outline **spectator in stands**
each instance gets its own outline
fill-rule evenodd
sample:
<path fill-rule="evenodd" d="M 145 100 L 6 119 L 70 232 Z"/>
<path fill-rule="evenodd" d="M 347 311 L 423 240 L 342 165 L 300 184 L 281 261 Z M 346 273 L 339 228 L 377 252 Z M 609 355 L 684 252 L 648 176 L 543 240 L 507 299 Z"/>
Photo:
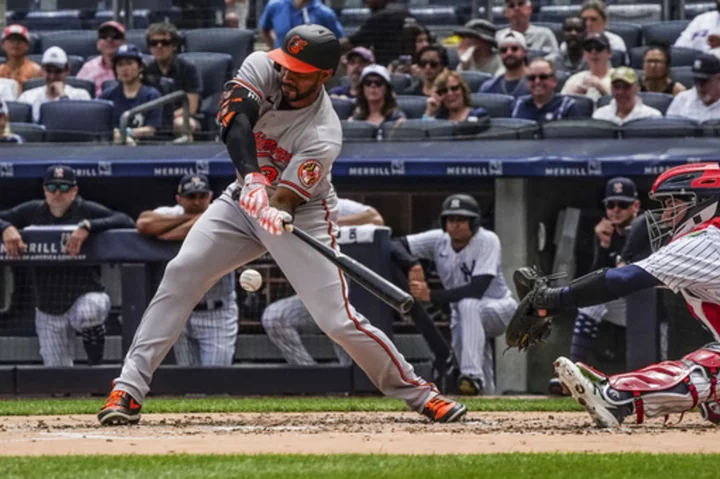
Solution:
<path fill-rule="evenodd" d="M 608 14 L 606 4 L 601 0 L 588 0 L 582 5 L 580 15 L 585 23 L 587 33 L 604 33 L 608 40 L 611 51 L 623 52 L 627 52 L 627 48 L 623 39 L 618 35 L 607 30 L 608 20 Z"/>
<path fill-rule="evenodd" d="M 373 53 L 365 47 L 355 47 L 347 53 L 342 61 L 345 65 L 347 76 L 349 80 L 349 84 L 337 86 L 329 91 L 330 97 L 353 99 L 357 97 L 360 87 L 361 75 L 364 68 L 375 63 L 375 58 Z"/>
<path fill-rule="evenodd" d="M 512 114 L 512 118 L 528 119 L 539 123 L 568 118 L 575 118 L 580 116 L 575 100 L 569 97 L 555 94 L 555 89 L 557 85 L 556 71 L 553 62 L 544 58 L 535 58 L 529 64 L 526 79 L 531 95 L 520 97 L 515 103 Z"/>
<path fill-rule="evenodd" d="M 32 271 L 33 288 L 36 294 L 35 324 L 44 365 L 50 367 L 69 367 L 73 365 L 75 334 L 80 333 L 90 366 L 102 363 L 105 339 L 104 323 L 110 309 L 110 298 L 105 292 L 98 266 L 67 266 L 36 266 Z M 97 203 L 86 201 L 78 195 L 78 187 L 74 170 L 68 166 L 54 165 L 47 169 L 43 184 L 44 200 L 33 200 L 0 212 L 0 229 L 7 254 L 12 258 L 17 258 L 26 251 L 27 247 L 17 229 L 32 225 L 77 225 L 67 239 L 63 253 L 72 256 L 77 256 L 81 251 L 83 244 L 90 235 L 115 228 L 134 228 L 134 221 L 123 213 L 113 211 Z"/>
<path fill-rule="evenodd" d="M 434 83 L 436 79 L 441 73 L 447 69 L 448 61 L 448 57 L 447 50 L 440 45 L 434 44 L 422 48 L 418 54 L 418 65 L 420 69 L 420 77 L 414 79 L 413 84 L 408 88 L 407 93 L 409 94 L 431 96 L 434 90 Z"/>
<path fill-rule="evenodd" d="M 238 309 L 235 288 L 236 282 L 235 273 L 231 272 L 218 280 L 199 302 L 191 314 L 174 347 L 174 351 L 177 364 L 183 366 L 230 366 L 233 361 L 238 331 Z M 174 206 L 165 206 L 142 212 L 137 221 L 137 229 L 139 233 L 155 237 L 165 241 L 183 241 L 195 223 L 210 205 L 212 198 L 212 191 L 207 177 L 199 174 L 186 174 L 179 182 Z"/>
<path fill-rule="evenodd" d="M 479 118 L 487 117 L 488 113 L 484 108 L 472 108 L 472 101 L 471 92 L 469 86 L 458 72 L 447 70 L 438 76 L 434 84 L 434 94 L 427 98 L 427 107 L 423 117 L 425 119 L 435 119 L 450 120 L 459 122 L 466 121 L 478 121 Z"/>
<path fill-rule="evenodd" d="M 510 95 L 517 97 L 529 94 L 530 92 L 524 79 L 527 71 L 527 47 L 523 34 L 512 30 L 506 33 L 499 38 L 499 51 L 505 71 L 505 72 L 486 82 L 481 85 L 480 92 L 485 93 L 493 93 Z"/>
<path fill-rule="evenodd" d="M 688 90 L 681 82 L 673 81 L 670 75 L 670 71 L 671 59 L 670 52 L 665 46 L 656 44 L 648 46 L 643 55 L 643 76 L 639 91 L 648 92 L 653 92 L 670 94 L 674 96 L 681 92 Z"/>
<path fill-rule="evenodd" d="M 11 143 L 20 144 L 24 143 L 24 139 L 20 136 L 11 132 L 10 127 L 9 114 L 9 110 L 7 104 L 4 100 L 0 99 L 0 143 Z"/>
<path fill-rule="evenodd" d="M 0 81 L 0 100 L 11 101 L 16 101 L 17 97 L 16 93 L 18 89 L 18 85 L 15 80 L 2 78 Z"/>
<path fill-rule="evenodd" d="M 433 37 L 428 29 L 423 25 L 416 23 L 412 23 L 405 26 L 401 33 L 400 40 L 400 56 L 388 65 L 388 70 L 392 73 L 397 73 L 410 74 L 420 78 L 421 70 L 418 64 L 418 54 L 423 48 L 432 44 Z"/>
<path fill-rule="evenodd" d="M 33 122 L 40 122 L 40 109 L 41 105 L 50 101 L 63 100 L 91 100 L 90 94 L 85 89 L 75 88 L 69 85 L 65 84 L 65 80 L 71 71 L 66 53 L 60 47 L 54 46 L 47 49 L 44 53 L 41 62 L 43 70 L 45 74 L 45 85 L 28 90 L 22 93 L 18 99 L 19 102 L 30 104 L 33 110 Z"/>
<path fill-rule="evenodd" d="M 716 9 L 701 14 L 695 17 L 676 40 L 673 46 L 694 49 L 703 52 L 707 52 L 720 47 L 720 6 L 716 0 Z"/>
<path fill-rule="evenodd" d="M 712 54 L 702 54 L 694 60 L 692 68 L 695 82 L 695 87 L 675 96 L 666 113 L 667 116 L 682 116 L 700 122 L 712 119 L 720 119 L 720 82 L 720 59 Z"/>
<path fill-rule="evenodd" d="M 400 46 L 398 40 L 405 25 L 416 22 L 405 6 L 401 5 L 390 0 L 364 0 L 365 5 L 371 10 L 371 16 L 362 24 L 357 32 L 349 37 L 349 43 L 353 46 L 363 46 L 373 50 L 378 64 L 387 65 L 400 55 Z"/>
<path fill-rule="evenodd" d="M 610 76 L 612 69 L 609 62 L 611 55 L 610 45 L 607 36 L 603 33 L 591 32 L 587 34 L 583 44 L 584 52 L 584 59 L 588 66 L 588 70 L 582 71 L 575 74 L 570 77 L 565 84 L 562 90 L 561 94 L 580 95 L 586 96 L 595 101 L 599 98 L 610 93 Z"/>
<path fill-rule="evenodd" d="M 199 72 L 196 66 L 178 57 L 177 52 L 180 45 L 180 36 L 176 27 L 170 23 L 157 23 L 150 25 L 146 33 L 146 41 L 154 60 L 143 70 L 143 79 L 146 84 L 161 92 L 160 82 L 163 77 L 173 79 L 175 89 L 187 92 L 190 115 L 196 115 L 199 103 L 199 94 L 201 87 L 201 81 Z M 178 102 L 174 105 L 173 118 L 173 128 L 177 136 L 182 134 L 183 120 L 182 103 Z M 191 117 L 190 122 L 191 131 L 196 132 L 201 125 L 195 118 Z"/>
<path fill-rule="evenodd" d="M 357 102 L 357 106 L 351 118 L 353 120 L 361 120 L 370 122 L 377 126 L 389 121 L 395 122 L 400 121 L 405 118 L 405 114 L 398 109 L 396 100 L 390 80 L 390 76 L 386 68 L 380 65 L 375 64 L 367 66 L 363 71 L 361 77 L 361 84 L 362 88 L 358 91 Z"/>
<path fill-rule="evenodd" d="M 96 86 L 96 97 L 99 98 L 102 92 L 102 86 L 103 82 L 115 79 L 113 58 L 119 48 L 125 41 L 125 27 L 120 23 L 113 21 L 109 21 L 102 24 L 98 29 L 98 39 L 96 45 L 97 50 L 101 55 L 85 62 L 77 75 L 78 78 L 92 81 Z"/>
<path fill-rule="evenodd" d="M 261 320 L 268 337 L 281 353 L 286 361 L 292 365 L 315 365 L 316 363 L 303 344 L 299 334 L 323 334 L 320 330 L 298 296 L 294 295 L 276 301 L 268 305 L 263 312 Z M 337 225 L 342 228 L 366 225 L 384 226 L 384 219 L 374 208 L 345 198 L 339 198 L 337 208 Z M 353 362 L 343 348 L 333 343 L 335 353 L 341 365 L 349 365 Z"/>
<path fill-rule="evenodd" d="M 156 89 L 141 83 L 141 76 L 144 66 L 141 54 L 134 44 L 125 44 L 119 48 L 113 58 L 113 65 L 119 84 L 114 87 L 102 92 L 100 99 L 113 101 L 113 123 L 115 127 L 114 140 L 118 143 L 120 136 L 119 128 L 121 114 L 135 107 L 159 98 L 160 94 Z M 158 128 L 162 126 L 162 115 L 160 107 L 145 112 L 137 114 L 130 120 L 127 133 L 128 140 L 132 144 L 135 139 L 153 136 Z"/>
<path fill-rule="evenodd" d="M 246 27 L 248 10 L 248 0 L 225 0 L 225 27 L 232 28 L 245 29 Z"/>
<path fill-rule="evenodd" d="M 473 19 L 466 23 L 464 27 L 460 28 L 454 30 L 454 34 L 460 37 L 461 40 L 458 46 L 459 63 L 456 69 L 459 71 L 479 71 L 495 75 L 502 71 L 502 62 L 496 51 L 497 45 L 496 35 L 497 29 L 492 23 L 484 19 Z"/>
<path fill-rule="evenodd" d="M 611 92 L 613 98 L 609 104 L 597 109 L 593 114 L 593 118 L 612 122 L 621 125 L 630 121 L 645 118 L 653 118 L 662 117 L 662 113 L 656 109 L 644 104 L 642 100 L 638 95 L 640 89 L 638 79 L 634 69 L 627 67 L 619 67 L 614 69 L 611 75 Z"/>
<path fill-rule="evenodd" d="M 560 46 L 560 51 L 559 60 L 556 65 L 558 69 L 569 72 L 573 74 L 588 68 L 584 61 L 584 57 L 583 42 L 585 38 L 586 30 L 585 24 L 582 18 L 575 16 L 566 17 L 563 23 L 564 41 Z"/>
<path fill-rule="evenodd" d="M 7 78 L 15 80 L 18 84 L 18 93 L 22 92 L 23 83 L 33 78 L 41 77 L 43 73 L 40 66 L 26 57 L 30 44 L 30 36 L 27 28 L 21 25 L 14 24 L 5 28 L 3 34 L 2 47 L 7 58 L 6 62 L 0 66 L 0 78 Z"/>
<path fill-rule="evenodd" d="M 263 39 L 270 49 L 280 48 L 288 31 L 297 26 L 309 23 L 322 25 L 332 31 L 338 39 L 342 39 L 346 36 L 334 11 L 319 0 L 271 0 L 265 7 L 259 22 L 260 31 Z"/>
<path fill-rule="evenodd" d="M 509 21 L 510 26 L 497 32 L 497 39 L 502 38 L 507 32 L 511 30 L 522 33 L 525 37 L 527 45 L 527 49 L 541 51 L 545 54 L 555 56 L 559 51 L 557 40 L 553 32 L 547 27 L 538 26 L 530 24 L 530 19 L 533 9 L 531 0 L 505 0 L 504 16 Z"/>

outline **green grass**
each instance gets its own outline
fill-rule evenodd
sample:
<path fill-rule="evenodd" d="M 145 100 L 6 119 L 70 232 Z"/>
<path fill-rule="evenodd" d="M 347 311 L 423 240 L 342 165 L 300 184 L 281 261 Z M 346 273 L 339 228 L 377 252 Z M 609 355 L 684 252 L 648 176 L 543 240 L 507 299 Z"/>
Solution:
<path fill-rule="evenodd" d="M 296 412 L 403 411 L 408 410 L 402 401 L 381 397 L 246 397 L 240 398 L 210 397 L 193 399 L 187 398 L 149 398 L 143 406 L 143 413 L 169 413 Z M 104 403 L 103 398 L 71 399 L 39 399 L 13 398 L 0 401 L 0 416 L 19 415 L 46 415 L 91 414 L 97 413 Z M 471 411 L 528 411 L 549 412 L 582 411 L 582 408 L 570 399 L 542 399 L 471 398 L 462 400 Z"/>
<path fill-rule="evenodd" d="M 497 454 L 485 455 L 406 456 L 364 455 L 301 456 L 295 455 L 231 456 L 170 455 L 166 456 L 137 456 L 13 457 L 0 459 L 0 469 L 4 478 L 101 478 L 126 479 L 151 477 L 155 479 L 168 478 L 327 478 L 434 478 L 449 479 L 458 477 L 517 478 L 541 479 L 546 478 L 588 479 L 595 478 L 687 478 L 700 479 L 717 477 L 718 455 L 578 454 Z"/>

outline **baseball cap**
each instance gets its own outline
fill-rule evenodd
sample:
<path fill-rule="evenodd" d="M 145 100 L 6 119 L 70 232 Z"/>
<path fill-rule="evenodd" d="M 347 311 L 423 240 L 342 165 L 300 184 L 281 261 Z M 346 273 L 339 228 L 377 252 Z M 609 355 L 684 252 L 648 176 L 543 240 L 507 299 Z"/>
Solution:
<path fill-rule="evenodd" d="M 4 40 L 12 35 L 18 35 L 24 38 L 29 44 L 30 38 L 28 29 L 24 26 L 19 24 L 13 24 L 8 26 L 4 30 L 2 39 Z"/>
<path fill-rule="evenodd" d="M 609 50 L 610 49 L 610 45 L 609 41 L 607 37 L 604 33 L 600 32 L 590 32 L 585 34 L 585 38 L 583 41 L 583 45 L 590 44 L 594 43 L 599 44 Z"/>
<path fill-rule="evenodd" d="M 77 184 L 75 171 L 71 167 L 63 165 L 54 165 L 49 167 L 46 171 L 43 184 L 60 183 L 75 185 Z"/>
<path fill-rule="evenodd" d="M 349 51 L 346 55 L 346 59 L 349 60 L 352 56 L 356 55 L 361 57 L 362 59 L 370 64 L 375 64 L 375 57 L 372 51 L 364 47 L 355 47 Z"/>
<path fill-rule="evenodd" d="M 341 54 L 341 48 L 336 36 L 328 29 L 320 25 L 308 24 L 292 28 L 286 35 L 281 47 L 270 51 L 267 55 L 271 60 L 293 72 L 300 73 L 310 73 L 325 70 L 336 71 Z"/>
<path fill-rule="evenodd" d="M 117 31 L 122 34 L 123 38 L 125 38 L 126 31 L 124 26 L 118 22 L 114 21 L 107 21 L 103 23 L 98 27 L 98 33 L 108 29 L 113 29 Z"/>
<path fill-rule="evenodd" d="M 143 61 L 142 55 L 139 49 L 133 44 L 127 43 L 129 44 L 124 44 L 119 47 L 118 48 L 113 58 L 114 65 L 120 58 L 130 58 L 135 59 L 142 63 Z"/>
<path fill-rule="evenodd" d="M 189 194 L 201 192 L 212 192 L 208 178 L 204 175 L 198 174 L 186 174 L 180 179 L 177 192 L 181 196 L 185 196 Z"/>
<path fill-rule="evenodd" d="M 504 34 L 503 34 L 499 41 L 499 47 L 504 47 L 502 46 L 513 44 L 521 46 L 523 49 L 527 49 L 527 45 L 526 40 L 523 34 L 517 31 L 511 30 Z"/>
<path fill-rule="evenodd" d="M 41 64 L 42 66 L 49 65 L 55 66 L 59 68 L 65 68 L 68 64 L 68 58 L 64 50 L 57 46 L 52 46 L 45 51 L 42 57 Z"/>
<path fill-rule="evenodd" d="M 620 81 L 632 85 L 638 83 L 638 78 L 636 73 L 634 69 L 627 67 L 622 66 L 617 68 L 613 69 L 611 76 L 611 82 Z"/>
<path fill-rule="evenodd" d="M 624 177 L 616 177 L 611 179 L 607 182 L 606 189 L 606 193 L 603 202 L 615 200 L 616 201 L 633 202 L 637 200 L 637 191 L 635 183 L 631 179 Z"/>
<path fill-rule="evenodd" d="M 720 59 L 712 54 L 702 54 L 697 56 L 692 65 L 692 70 L 694 78 L 707 79 L 716 74 L 720 73 Z"/>
<path fill-rule="evenodd" d="M 6 102 L 4 100 L 0 99 L 0 116 L 4 115 L 8 115 L 9 117 L 9 109 Z"/>
<path fill-rule="evenodd" d="M 373 64 L 365 67 L 361 74 L 361 81 L 366 77 L 371 74 L 377 75 L 381 77 L 390 85 L 390 75 L 386 67 L 377 64 Z"/>
<path fill-rule="evenodd" d="M 468 36 L 477 38 L 487 42 L 493 46 L 497 46 L 497 42 L 495 36 L 498 28 L 490 21 L 483 19 L 473 19 L 468 22 L 462 27 L 454 30 L 453 33 L 461 37 L 466 37 Z"/>

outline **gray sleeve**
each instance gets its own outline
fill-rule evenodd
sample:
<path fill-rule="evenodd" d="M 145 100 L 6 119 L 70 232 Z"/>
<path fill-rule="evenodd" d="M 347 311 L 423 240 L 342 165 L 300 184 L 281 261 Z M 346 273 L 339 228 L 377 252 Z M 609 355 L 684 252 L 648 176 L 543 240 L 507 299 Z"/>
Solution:
<path fill-rule="evenodd" d="M 370 207 L 356 201 L 344 198 L 338 198 L 338 217 L 343 217 L 365 212 L 370 209 Z"/>
<path fill-rule="evenodd" d="M 409 250 L 412 256 L 428 260 L 434 260 L 434 252 L 435 246 L 442 237 L 444 233 L 441 229 L 434 229 L 422 233 L 407 235 L 406 238 Z"/>
<path fill-rule="evenodd" d="M 272 91 L 272 86 L 279 81 L 278 73 L 274 68 L 273 63 L 267 56 L 267 52 L 254 52 L 246 58 L 236 75 L 231 81 L 239 84 L 245 87 L 260 97 L 261 101 Z"/>
<path fill-rule="evenodd" d="M 471 252 L 471 256 L 476 259 L 475 267 L 473 268 L 472 275 L 477 276 L 485 275 L 496 276 L 500 264 L 501 256 L 501 247 L 499 239 L 494 233 L 485 230 L 481 230 L 479 241 L 470 243 L 467 247 L 476 248 Z"/>

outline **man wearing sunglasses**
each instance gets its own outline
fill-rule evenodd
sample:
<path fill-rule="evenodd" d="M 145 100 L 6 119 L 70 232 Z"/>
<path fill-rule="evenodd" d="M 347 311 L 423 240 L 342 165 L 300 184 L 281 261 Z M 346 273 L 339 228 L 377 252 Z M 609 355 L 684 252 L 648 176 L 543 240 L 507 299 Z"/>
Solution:
<path fill-rule="evenodd" d="M 692 69 L 695 83 L 695 87 L 680 93 L 675 96 L 666 113 L 667 116 L 680 116 L 700 122 L 720 118 L 720 81 L 720 59 L 712 54 L 702 54 L 693 61 Z"/>
<path fill-rule="evenodd" d="M 586 96 L 594 101 L 598 100 L 601 96 L 608 95 L 611 90 L 611 78 L 610 76 L 612 69 L 610 62 L 611 56 L 610 43 L 606 35 L 602 33 L 591 32 L 587 33 L 583 43 L 584 55 L 584 60 L 588 66 L 588 70 L 582 71 L 571 76 L 567 81 L 562 89 L 561 93 L 565 95 L 579 95 Z"/>
<path fill-rule="evenodd" d="M 177 365 L 184 366 L 230 366 L 233 360 L 238 330 L 238 309 L 235 288 L 235 275 L 234 270 L 220 278 L 200 300 L 194 308 L 173 349 Z M 192 227 L 211 204 L 213 194 L 207 176 L 198 174 L 187 174 L 180 179 L 175 197 L 176 202 L 175 206 L 162 206 L 152 210 L 142 212 L 137 221 L 137 229 L 139 233 L 155 237 L 165 241 L 183 241 Z"/>
<path fill-rule="evenodd" d="M 482 84 L 479 92 L 488 93 L 495 93 L 515 96 L 516 98 L 530 93 L 524 78 L 527 71 L 527 47 L 523 34 L 515 31 L 509 31 L 499 39 L 499 51 L 502 62 L 505 68 L 505 72 Z"/>
<path fill-rule="evenodd" d="M 73 344 L 76 332 L 82 337 L 84 347 L 90 366 L 102 363 L 105 338 L 104 323 L 110 308 L 110 299 L 101 283 L 99 268 L 94 266 L 53 266 L 36 266 L 32 272 L 33 289 L 35 293 L 35 322 L 43 365 L 50 367 L 71 367 L 75 356 Z M 5 211 L 0 211 L 0 229 L 5 250 L 10 258 L 19 257 L 28 249 L 18 229 L 33 225 L 77 225 L 67 240 L 64 253 L 74 257 L 79 254 L 83 244 L 89 235 L 115 228 L 134 228 L 135 224 L 130 217 L 123 213 L 113 211 L 97 203 L 85 200 L 79 196 L 75 172 L 71 167 L 55 164 L 47 169 L 43 182 L 44 200 L 32 200 Z"/>
<path fill-rule="evenodd" d="M 548 27 L 537 26 L 530 23 L 533 7 L 530 0 L 505 0 L 504 16 L 509 21 L 510 26 L 497 32 L 498 41 L 510 30 L 522 33 L 525 37 L 528 49 L 541 51 L 549 55 L 556 55 L 559 50 L 557 40 L 553 32 Z"/>
<path fill-rule="evenodd" d="M 70 74 L 70 68 L 67 56 L 64 50 L 56 46 L 47 49 L 44 53 L 41 62 L 45 77 L 45 86 L 37 87 L 23 92 L 18 99 L 19 102 L 30 104 L 32 106 L 34 122 L 39 122 L 40 118 L 40 108 L 43 103 L 59 100 L 91 100 L 90 94 L 86 90 L 65 84 L 65 78 Z"/>
<path fill-rule="evenodd" d="M 85 62 L 76 77 L 94 82 L 96 86 L 96 97 L 99 98 L 102 91 L 102 83 L 109 80 L 115 80 L 115 76 L 113 66 L 113 59 L 117 50 L 125 41 L 125 27 L 120 23 L 113 21 L 109 21 L 102 24 L 98 29 L 98 39 L 96 45 L 99 56 Z"/>
<path fill-rule="evenodd" d="M 545 58 L 535 58 L 529 64 L 526 77 L 527 86 L 531 94 L 521 97 L 515 102 L 511 116 L 517 118 L 531 120 L 541 123 L 561 119 L 578 117 L 579 113 L 576 102 L 572 97 L 555 94 L 557 83 L 555 68 L 553 62 Z"/>

